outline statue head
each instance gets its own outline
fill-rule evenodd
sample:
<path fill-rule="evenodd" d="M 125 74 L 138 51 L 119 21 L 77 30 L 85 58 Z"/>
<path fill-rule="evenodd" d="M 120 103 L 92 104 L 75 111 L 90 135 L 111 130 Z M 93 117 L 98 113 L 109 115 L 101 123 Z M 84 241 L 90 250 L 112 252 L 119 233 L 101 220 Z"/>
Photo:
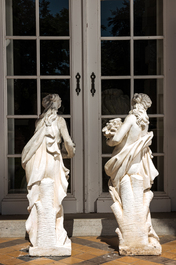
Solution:
<path fill-rule="evenodd" d="M 133 108 L 136 104 L 141 104 L 144 108 L 146 110 L 151 106 L 152 102 L 149 96 L 145 94 L 141 93 L 135 93 L 132 99 L 132 104 Z"/>
<path fill-rule="evenodd" d="M 60 108 L 61 107 L 61 103 L 62 101 L 58 94 L 51 94 L 47 95 L 47 96 L 43 98 L 42 103 L 42 105 L 45 109 L 45 113 L 48 109 L 52 108 L 50 109 L 54 109 L 56 110 Z"/>

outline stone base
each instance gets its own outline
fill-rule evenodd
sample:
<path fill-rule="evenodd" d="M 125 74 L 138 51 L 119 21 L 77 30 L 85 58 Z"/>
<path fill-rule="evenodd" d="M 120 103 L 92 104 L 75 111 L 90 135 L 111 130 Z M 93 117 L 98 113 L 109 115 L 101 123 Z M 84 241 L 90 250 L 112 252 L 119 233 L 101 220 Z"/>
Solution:
<path fill-rule="evenodd" d="M 30 247 L 29 250 L 29 256 L 71 256 L 71 245 L 65 245 L 67 246 L 52 247 L 48 248 L 36 247 Z"/>
<path fill-rule="evenodd" d="M 153 246 L 147 245 L 149 246 L 134 247 L 130 247 L 126 246 L 122 247 L 119 247 L 119 254 L 122 255 L 126 256 L 141 255 L 161 255 L 162 251 L 161 245 L 157 246 Z"/>

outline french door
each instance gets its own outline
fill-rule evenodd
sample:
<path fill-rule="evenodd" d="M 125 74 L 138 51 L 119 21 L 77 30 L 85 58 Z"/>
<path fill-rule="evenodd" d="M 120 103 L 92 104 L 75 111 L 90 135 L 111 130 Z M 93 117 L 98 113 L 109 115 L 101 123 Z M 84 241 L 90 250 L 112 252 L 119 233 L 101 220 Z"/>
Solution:
<path fill-rule="evenodd" d="M 105 140 L 102 136 L 101 130 L 108 120 L 117 117 L 125 118 L 130 108 L 130 100 L 135 92 L 146 93 L 151 97 L 153 104 L 149 112 L 151 120 L 151 128 L 155 134 L 153 145 L 154 161 L 160 173 L 160 179 L 155 183 L 154 190 L 161 193 L 165 191 L 164 172 L 164 154 L 163 133 L 164 129 L 163 86 L 164 75 L 163 70 L 163 0 L 101 0 L 67 0 L 61 1 L 29 0 L 25 1 L 17 0 L 5 0 L 3 7 L 6 12 L 6 27 L 4 31 L 6 47 L 5 51 L 6 69 L 4 86 L 5 90 L 5 111 L 7 119 L 5 129 L 8 135 L 6 143 L 5 182 L 2 213 L 24 213 L 27 205 L 25 183 L 25 175 L 20 166 L 21 152 L 23 147 L 33 134 L 35 120 L 42 111 L 41 100 L 47 93 L 58 93 L 62 99 L 62 107 L 59 114 L 65 118 L 71 135 L 76 145 L 76 154 L 72 161 L 65 159 L 65 164 L 70 170 L 70 181 L 67 197 L 64 201 L 64 208 L 66 213 L 89 212 L 110 212 L 111 199 L 108 193 L 108 179 L 103 168 L 105 162 L 111 157 L 112 149 L 106 146 Z"/>

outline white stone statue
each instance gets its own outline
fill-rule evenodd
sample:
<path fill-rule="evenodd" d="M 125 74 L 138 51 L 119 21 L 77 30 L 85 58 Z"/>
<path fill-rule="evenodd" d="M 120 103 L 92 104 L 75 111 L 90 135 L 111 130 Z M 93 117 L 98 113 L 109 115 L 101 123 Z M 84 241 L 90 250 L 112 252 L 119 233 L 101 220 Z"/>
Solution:
<path fill-rule="evenodd" d="M 107 144 L 115 147 L 113 151 L 111 159 L 105 164 L 105 172 L 110 178 L 108 185 L 109 185 L 109 191 L 114 202 L 111 208 L 115 216 L 119 226 L 116 230 L 119 238 L 119 251 L 121 255 L 157 255 L 161 254 L 161 247 L 158 236 L 156 234 L 152 226 L 149 205 L 153 197 L 153 193 L 150 189 L 154 180 L 158 173 L 152 161 L 152 154 L 150 149 L 151 141 L 153 137 L 153 132 L 148 132 L 149 119 L 146 111 L 150 107 L 152 103 L 149 97 L 145 94 L 139 93 L 141 94 L 135 94 L 132 100 L 132 104 L 133 108 L 123 122 L 119 118 L 112 120 L 103 128 L 103 132 L 106 138 Z"/>
<path fill-rule="evenodd" d="M 22 156 L 22 165 L 25 170 L 26 174 L 29 205 L 28 210 L 30 214 L 26 222 L 26 227 L 32 247 L 29 248 L 29 255 L 34 256 L 63 256 L 71 255 L 71 242 L 63 226 L 63 211 L 62 202 L 67 193 L 69 170 L 64 166 L 60 146 L 63 139 L 66 152 L 62 155 L 66 158 L 70 158 L 74 156 L 75 152 L 75 146 L 70 137 L 67 128 L 64 118 L 58 116 L 57 111 L 61 106 L 61 98 L 56 94 L 51 94 L 43 98 L 42 104 L 45 109 L 37 121 L 35 132 L 33 136 L 23 149 Z"/>

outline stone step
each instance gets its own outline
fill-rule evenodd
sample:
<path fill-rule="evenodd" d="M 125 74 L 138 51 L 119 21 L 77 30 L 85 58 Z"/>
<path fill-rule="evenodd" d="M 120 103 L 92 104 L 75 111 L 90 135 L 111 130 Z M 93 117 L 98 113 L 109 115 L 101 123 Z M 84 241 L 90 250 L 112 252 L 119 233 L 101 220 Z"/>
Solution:
<path fill-rule="evenodd" d="M 115 230 L 117 227 L 117 223 L 113 214 L 105 213 L 106 214 L 100 213 L 102 214 L 94 213 L 88 214 L 65 214 L 65 218 L 64 225 L 69 237 L 74 236 L 116 236 Z M 25 226 L 25 222 L 28 217 L 23 215 L 15 216 L 16 215 L 8 216 L 4 216 L 0 215 L 0 237 L 25 237 L 26 235 Z M 176 212 L 172 212 L 170 213 L 152 213 L 152 223 L 155 230 L 158 235 L 176 235 Z"/>

